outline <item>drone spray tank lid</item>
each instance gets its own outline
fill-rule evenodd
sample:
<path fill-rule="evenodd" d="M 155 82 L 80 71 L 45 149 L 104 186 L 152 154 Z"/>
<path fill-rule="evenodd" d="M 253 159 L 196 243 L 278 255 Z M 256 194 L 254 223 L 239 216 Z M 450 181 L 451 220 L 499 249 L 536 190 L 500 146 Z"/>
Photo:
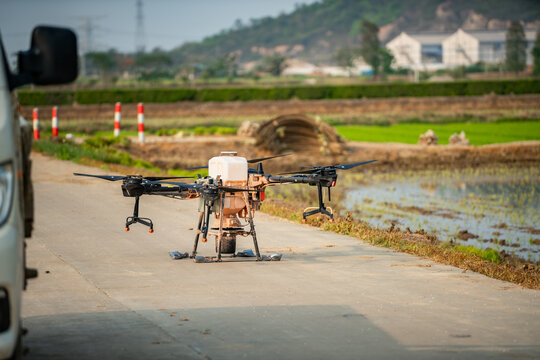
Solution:
<path fill-rule="evenodd" d="M 209 160 L 209 176 L 215 179 L 219 176 L 222 180 L 224 186 L 239 186 L 247 184 L 248 170 L 248 163 L 246 158 L 237 156 L 237 152 L 221 152 L 221 156 L 214 157 Z"/>

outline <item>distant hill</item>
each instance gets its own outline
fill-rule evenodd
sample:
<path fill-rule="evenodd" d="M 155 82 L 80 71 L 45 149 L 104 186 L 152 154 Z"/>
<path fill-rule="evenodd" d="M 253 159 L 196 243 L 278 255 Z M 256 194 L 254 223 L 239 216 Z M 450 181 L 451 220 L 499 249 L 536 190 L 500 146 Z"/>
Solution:
<path fill-rule="evenodd" d="M 337 49 L 343 46 L 358 44 L 358 37 L 361 21 L 366 19 L 377 24 L 380 28 L 380 36 L 383 43 L 403 31 L 454 31 L 461 27 L 472 30 L 489 29 L 506 29 L 509 21 L 520 20 L 528 27 L 540 28 L 540 0 L 499 0 L 495 1 L 479 0 L 325 0 L 313 4 L 299 6 L 292 13 L 254 20 L 248 25 L 238 24 L 233 28 L 206 38 L 202 42 L 187 43 L 175 49 L 171 53 L 176 62 L 205 62 L 222 55 L 236 52 L 238 60 L 244 62 L 258 59 L 266 55 L 276 52 L 313 62 L 330 62 Z"/>

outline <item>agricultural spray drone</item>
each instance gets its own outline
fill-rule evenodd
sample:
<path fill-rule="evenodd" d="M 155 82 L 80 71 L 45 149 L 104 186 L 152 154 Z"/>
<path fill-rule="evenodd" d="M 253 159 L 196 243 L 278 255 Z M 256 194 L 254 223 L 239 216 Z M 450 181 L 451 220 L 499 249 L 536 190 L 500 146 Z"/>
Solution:
<path fill-rule="evenodd" d="M 215 236 L 217 261 L 221 261 L 222 253 L 234 256 L 236 249 L 236 237 L 240 235 L 245 236 L 252 236 L 257 260 L 261 260 L 253 219 L 255 212 L 260 209 L 261 203 L 265 198 L 265 187 L 279 184 L 294 183 L 307 184 L 318 188 L 318 207 L 308 208 L 303 212 L 303 218 L 319 213 L 333 218 L 332 209 L 326 207 L 323 198 L 323 188 L 327 188 L 329 202 L 331 198 L 331 188 L 335 186 L 338 175 L 336 170 L 347 170 L 357 166 L 377 161 L 373 160 L 349 164 L 307 167 L 302 170 L 278 174 L 277 176 L 263 173 L 262 161 L 286 155 L 280 155 L 248 160 L 243 157 L 236 156 L 236 152 L 222 152 L 221 155 L 210 159 L 208 166 L 189 168 L 189 170 L 208 168 L 209 176 L 200 177 L 193 183 L 186 183 L 170 181 L 186 177 L 144 177 L 139 175 L 117 176 L 97 175 L 74 173 L 74 175 L 94 177 L 111 181 L 122 181 L 122 194 L 127 197 L 136 197 L 133 215 L 126 218 L 125 230 L 129 231 L 131 225 L 138 223 L 149 227 L 149 233 L 154 232 L 152 219 L 139 217 L 139 200 L 142 195 L 159 195 L 177 199 L 200 199 L 198 224 L 191 257 L 196 257 L 199 239 L 205 244 L 209 236 Z M 214 214 L 215 221 L 210 225 L 210 214 Z M 249 168 L 249 163 L 257 165 L 256 169 Z M 247 223 L 242 224 L 241 218 Z"/>

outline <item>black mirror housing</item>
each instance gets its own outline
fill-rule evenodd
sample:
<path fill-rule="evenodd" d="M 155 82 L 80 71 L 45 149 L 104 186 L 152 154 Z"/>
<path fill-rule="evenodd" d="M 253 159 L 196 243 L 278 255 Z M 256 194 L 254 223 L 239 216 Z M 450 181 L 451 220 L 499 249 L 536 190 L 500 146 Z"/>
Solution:
<path fill-rule="evenodd" d="M 18 61 L 19 75 L 26 79 L 25 83 L 31 82 L 37 85 L 43 85 L 62 84 L 72 82 L 77 78 L 78 70 L 77 39 L 73 31 L 63 28 L 47 26 L 38 26 L 33 30 L 30 50 L 18 53 Z"/>

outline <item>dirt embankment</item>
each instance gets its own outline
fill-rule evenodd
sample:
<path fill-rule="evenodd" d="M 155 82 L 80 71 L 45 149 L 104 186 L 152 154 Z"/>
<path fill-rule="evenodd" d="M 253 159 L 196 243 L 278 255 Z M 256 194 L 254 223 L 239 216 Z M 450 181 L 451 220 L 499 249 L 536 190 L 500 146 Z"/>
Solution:
<path fill-rule="evenodd" d="M 375 99 L 330 100 L 293 100 L 271 101 L 227 102 L 181 102 L 165 104 L 150 103 L 145 105 L 145 113 L 152 118 L 250 116 L 274 116 L 293 113 L 316 114 L 346 114 L 351 115 L 378 112 L 387 112 L 410 113 L 412 117 L 424 112 L 455 112 L 504 109 L 509 110 L 536 109 L 540 103 L 540 94 L 532 95 L 499 95 L 414 98 L 414 97 Z M 59 106 L 59 113 L 61 118 L 66 120 L 79 119 L 112 119 L 114 110 L 114 104 Z M 125 118 L 136 118 L 136 104 L 124 104 L 121 115 Z M 21 109 L 23 116 L 28 119 L 32 118 L 32 107 L 26 106 Z M 51 106 L 42 106 L 39 111 L 46 118 L 51 115 Z"/>
<path fill-rule="evenodd" d="M 476 167 L 490 165 L 521 166 L 540 165 L 540 141 L 535 141 L 479 146 L 425 146 L 389 143 L 374 143 L 352 142 L 347 143 L 342 154 L 333 156 L 310 152 L 301 152 L 276 160 L 272 160 L 265 163 L 265 170 L 270 172 L 295 170 L 300 165 L 322 165 L 340 163 L 349 163 L 373 159 L 378 159 L 377 163 L 367 165 L 374 171 L 409 170 L 420 170 L 430 168 L 455 168 Z M 239 155 L 253 158 L 271 155 L 268 152 L 256 147 L 253 139 L 230 136 L 228 137 L 207 137 L 179 139 L 175 141 L 167 140 L 154 137 L 155 142 L 142 145 L 134 143 L 129 150 L 132 155 L 146 160 L 162 168 L 182 168 L 207 164 L 208 159 L 217 155 L 222 151 L 237 151 Z"/>

